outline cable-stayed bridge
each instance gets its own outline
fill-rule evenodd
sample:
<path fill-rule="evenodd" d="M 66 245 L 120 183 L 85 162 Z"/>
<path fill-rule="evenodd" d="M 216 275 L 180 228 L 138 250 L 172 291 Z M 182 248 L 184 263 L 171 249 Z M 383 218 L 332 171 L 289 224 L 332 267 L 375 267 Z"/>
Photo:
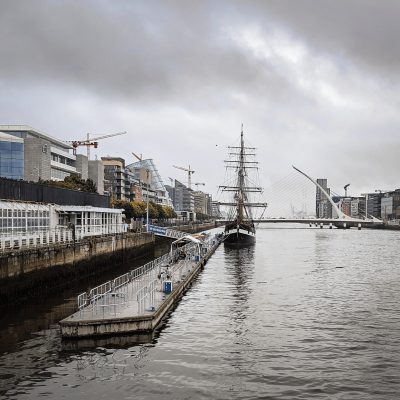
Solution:
<path fill-rule="evenodd" d="M 293 166 L 293 170 L 297 171 L 282 179 L 263 192 L 268 202 L 268 209 L 265 217 L 253 217 L 254 223 L 299 223 L 319 226 L 321 228 L 325 225 L 330 227 L 335 226 L 339 228 L 364 227 L 382 225 L 383 221 L 367 214 L 367 209 L 366 204 L 361 217 L 352 217 L 344 213 L 333 200 L 327 190 L 319 184 L 316 180 L 297 168 Z M 332 209 L 332 218 L 316 218 L 307 214 L 307 208 L 315 209 L 316 189 L 318 189 L 324 198 L 329 202 Z M 296 213 L 295 208 L 293 204 L 301 205 L 301 211 Z M 291 216 L 281 216 L 288 213 L 288 201 L 290 201 L 290 206 Z M 305 182 L 304 177 L 313 184 L 304 185 Z M 224 222 L 224 219 L 219 219 L 220 222 Z M 220 205 L 229 204 L 221 202 Z M 301 177 L 301 183 L 298 177 Z"/>

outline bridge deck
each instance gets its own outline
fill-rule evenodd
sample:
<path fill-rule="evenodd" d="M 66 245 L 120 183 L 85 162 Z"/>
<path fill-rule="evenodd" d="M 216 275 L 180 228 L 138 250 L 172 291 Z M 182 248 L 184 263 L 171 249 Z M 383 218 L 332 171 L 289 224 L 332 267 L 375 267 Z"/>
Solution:
<path fill-rule="evenodd" d="M 383 221 L 366 220 L 358 219 L 340 219 L 336 218 L 328 219 L 321 219 L 311 218 L 307 219 L 285 218 L 266 218 L 264 219 L 255 219 L 254 222 L 257 223 L 292 223 L 315 224 L 342 224 L 344 223 L 353 225 L 355 224 L 368 225 L 379 224 L 383 224 Z M 226 220 L 218 220 L 218 222 L 229 222 Z"/>

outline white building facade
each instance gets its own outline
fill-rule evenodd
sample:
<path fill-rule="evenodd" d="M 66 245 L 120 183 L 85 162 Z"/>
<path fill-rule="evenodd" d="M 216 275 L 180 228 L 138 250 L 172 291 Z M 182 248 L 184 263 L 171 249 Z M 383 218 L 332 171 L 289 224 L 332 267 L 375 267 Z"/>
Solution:
<path fill-rule="evenodd" d="M 56 243 L 64 243 L 79 240 L 89 236 L 106 235 L 127 232 L 127 227 L 123 220 L 123 209 L 102 208 L 89 206 L 67 206 L 14 201 L 0 201 L 0 250 L 15 248 L 34 247 Z"/>

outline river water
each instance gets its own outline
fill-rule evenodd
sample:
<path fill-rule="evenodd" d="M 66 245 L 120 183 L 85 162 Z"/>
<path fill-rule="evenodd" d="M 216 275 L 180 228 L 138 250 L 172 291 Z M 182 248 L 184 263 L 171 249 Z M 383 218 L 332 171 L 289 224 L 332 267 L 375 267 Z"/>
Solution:
<path fill-rule="evenodd" d="M 72 312 L 75 295 L 74 291 L 17 309 L 9 308 L 1 320 L 0 373 L 0 399 L 235 399 L 398 399 L 400 394 L 400 235 L 393 231 L 317 229 L 276 226 L 258 229 L 256 246 L 248 249 L 231 249 L 220 246 L 192 287 L 169 317 L 165 325 L 151 337 L 138 338 L 148 343 L 136 343 L 133 337 L 116 338 L 108 342 L 72 344 L 61 341 L 57 321 Z"/>

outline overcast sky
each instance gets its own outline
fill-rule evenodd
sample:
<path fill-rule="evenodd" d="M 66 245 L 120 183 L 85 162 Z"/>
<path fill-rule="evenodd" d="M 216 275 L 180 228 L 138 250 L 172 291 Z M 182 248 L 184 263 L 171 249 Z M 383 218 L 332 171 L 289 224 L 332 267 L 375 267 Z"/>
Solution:
<path fill-rule="evenodd" d="M 289 174 L 292 163 L 315 178 L 325 177 L 336 192 L 343 192 L 343 185 L 350 182 L 351 194 L 400 187 L 399 165 L 400 161 L 400 89 L 400 2 L 387 0 L 216 1 L 128 1 L 0 0 L 0 124 L 25 124 L 64 140 L 84 139 L 87 133 L 104 134 L 126 130 L 129 134 L 98 142 L 97 156 L 119 156 L 133 162 L 132 151 L 154 159 L 163 178 L 173 177 L 185 181 L 185 172 L 174 169 L 172 165 L 191 166 L 196 171 L 192 180 L 206 183 L 205 190 L 214 194 L 224 178 L 223 162 L 227 145 L 238 143 L 242 121 L 248 142 L 257 147 L 262 183 L 267 186 Z"/>

